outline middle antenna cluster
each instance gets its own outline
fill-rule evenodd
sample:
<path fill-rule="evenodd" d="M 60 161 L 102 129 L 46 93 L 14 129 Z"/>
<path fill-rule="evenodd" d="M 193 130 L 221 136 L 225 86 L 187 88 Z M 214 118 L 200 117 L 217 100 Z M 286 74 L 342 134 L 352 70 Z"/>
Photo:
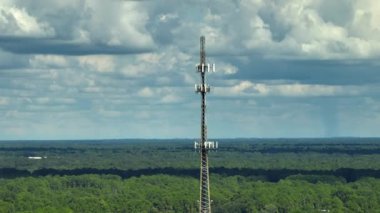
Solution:
<path fill-rule="evenodd" d="M 203 74 L 206 72 L 215 72 L 215 64 L 205 64 L 201 63 L 203 64 L 197 64 L 196 67 L 196 71 Z M 195 84 L 195 86 L 194 88 L 196 93 L 200 93 L 203 92 L 205 93 L 210 92 L 210 86 L 207 84 Z"/>
<path fill-rule="evenodd" d="M 203 72 L 201 73 L 208 72 L 215 72 L 215 64 L 197 64 L 196 67 L 197 72 Z"/>

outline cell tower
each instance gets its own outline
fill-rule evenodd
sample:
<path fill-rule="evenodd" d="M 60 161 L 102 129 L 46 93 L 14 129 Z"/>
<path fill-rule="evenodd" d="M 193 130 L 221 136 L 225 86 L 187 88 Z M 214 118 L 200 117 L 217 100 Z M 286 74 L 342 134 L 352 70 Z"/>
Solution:
<path fill-rule="evenodd" d="M 215 65 L 206 64 L 205 43 L 205 37 L 201 35 L 200 40 L 200 63 L 196 67 L 197 72 L 199 72 L 201 76 L 201 84 L 195 86 L 195 92 L 201 94 L 201 139 L 199 142 L 195 142 L 194 148 L 199 150 L 200 154 L 200 190 L 199 211 L 202 213 L 210 213 L 211 211 L 210 189 L 209 184 L 209 177 L 208 156 L 208 152 L 217 149 L 218 143 L 211 141 L 207 141 L 207 128 L 205 115 L 206 111 L 206 95 L 210 90 L 210 86 L 206 83 L 206 79 L 205 72 L 215 72 Z"/>

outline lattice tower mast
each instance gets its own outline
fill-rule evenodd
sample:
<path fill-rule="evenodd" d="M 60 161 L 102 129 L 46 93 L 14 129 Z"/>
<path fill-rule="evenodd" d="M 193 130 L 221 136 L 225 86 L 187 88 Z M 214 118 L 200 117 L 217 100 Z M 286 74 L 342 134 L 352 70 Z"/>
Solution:
<path fill-rule="evenodd" d="M 207 141 L 207 129 L 205 113 L 206 113 L 206 95 L 210 90 L 210 86 L 206 82 L 206 72 L 215 72 L 215 65 L 206 64 L 205 41 L 205 37 L 201 35 L 200 42 L 200 63 L 197 67 L 197 72 L 199 72 L 201 76 L 201 84 L 195 86 L 195 91 L 201 94 L 201 138 L 200 142 L 195 142 L 195 148 L 199 149 L 200 155 L 200 190 L 199 211 L 202 213 L 210 213 L 211 211 L 210 189 L 209 180 L 208 154 L 209 151 L 217 149 L 218 143 L 211 141 Z"/>

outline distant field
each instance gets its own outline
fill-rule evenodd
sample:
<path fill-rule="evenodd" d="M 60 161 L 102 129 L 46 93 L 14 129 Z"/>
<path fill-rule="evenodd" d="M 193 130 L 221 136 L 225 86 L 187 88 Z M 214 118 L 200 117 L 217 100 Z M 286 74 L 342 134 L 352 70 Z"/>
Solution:
<path fill-rule="evenodd" d="M 79 141 L 0 141 L 0 212 L 118 212 L 197 212 L 199 156 L 193 149 L 193 140 L 109 140 Z M 376 212 L 380 207 L 380 142 L 378 138 L 338 138 L 336 139 L 219 139 L 219 151 L 210 153 L 211 187 L 214 211 L 219 212 L 320 212 L 324 210 L 332 212 Z"/>

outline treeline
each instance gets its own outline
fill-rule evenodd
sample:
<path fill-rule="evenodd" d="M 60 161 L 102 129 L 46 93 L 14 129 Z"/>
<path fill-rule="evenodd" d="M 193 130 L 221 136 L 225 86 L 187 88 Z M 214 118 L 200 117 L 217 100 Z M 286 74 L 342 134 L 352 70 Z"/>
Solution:
<path fill-rule="evenodd" d="M 259 180 L 273 182 L 277 182 L 290 176 L 301 175 L 313 176 L 318 177 L 314 182 L 320 181 L 327 177 L 335 177 L 346 182 L 352 182 L 360 179 L 366 177 L 380 178 L 380 170 L 358 169 L 354 169 L 344 168 L 330 171 L 326 170 L 303 170 L 281 169 L 251 169 L 245 168 L 241 169 L 237 168 L 229 168 L 219 167 L 217 168 L 210 168 L 210 173 L 225 176 L 235 176 L 254 177 Z M 124 179 L 134 177 L 162 174 L 180 176 L 192 177 L 197 178 L 199 175 L 199 169 L 161 168 L 151 168 L 131 170 L 109 169 L 84 168 L 78 169 L 66 170 L 48 169 L 46 168 L 33 171 L 14 169 L 16 168 L 0 168 L 0 178 L 34 177 L 52 176 L 83 175 L 87 174 L 108 175 L 116 175 Z"/>
<path fill-rule="evenodd" d="M 60 142 L 48 143 L 37 142 L 21 143 L 0 143 L 0 168 L 14 168 L 31 171 L 46 168 L 65 170 L 85 168 L 107 169 L 112 168 L 124 170 L 151 168 L 184 168 L 188 169 L 199 168 L 199 154 L 193 150 L 192 141 L 168 142 L 156 142 L 124 143 L 120 142 L 92 142 L 72 142 L 65 144 Z M 380 169 L 380 147 L 380 143 L 365 139 L 361 142 L 356 144 L 339 142 L 324 143 L 306 142 L 301 141 L 281 144 L 281 140 L 254 142 L 256 141 L 220 141 L 219 146 L 219 151 L 210 153 L 210 167 L 262 169 L 288 169 L 311 170 L 334 170 L 342 168 L 363 169 Z M 30 160 L 31 156 L 47 157 L 40 160 Z"/>
<path fill-rule="evenodd" d="M 122 179 L 118 176 L 108 175 L 84 175 L 80 176 L 49 176 L 36 178 L 32 177 L 9 179 L 0 179 L 0 212 L 47 212 L 51 213 L 74 212 L 89 213 L 99 212 L 104 213 L 113 212 L 197 212 L 198 208 L 197 200 L 199 195 L 197 178 L 169 176 L 165 175 L 142 176 L 138 178 Z M 306 179 L 311 177 L 295 176 L 276 183 L 265 182 L 254 180 L 248 177 L 236 176 L 225 177 L 217 175 L 211 175 L 212 207 L 214 212 L 278 212 L 282 213 L 289 212 L 355 212 L 377 212 L 380 208 L 380 195 L 379 190 L 380 180 L 371 178 L 366 178 L 347 184 L 339 181 L 310 183 Z"/>

